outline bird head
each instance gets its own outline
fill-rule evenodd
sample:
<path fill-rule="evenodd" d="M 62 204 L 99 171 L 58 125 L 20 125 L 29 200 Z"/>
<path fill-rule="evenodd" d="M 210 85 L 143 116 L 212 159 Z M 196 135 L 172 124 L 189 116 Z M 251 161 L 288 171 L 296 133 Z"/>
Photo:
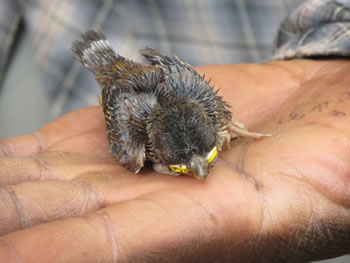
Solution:
<path fill-rule="evenodd" d="M 217 129 L 200 104 L 181 96 L 177 97 L 169 98 L 161 104 L 155 105 L 149 116 L 147 130 L 150 143 L 150 152 L 154 160 L 168 166 L 169 170 L 179 174 L 191 175 L 204 182 L 209 174 L 209 168 L 214 165 L 218 155 L 218 150 L 216 146 L 216 135 Z"/>

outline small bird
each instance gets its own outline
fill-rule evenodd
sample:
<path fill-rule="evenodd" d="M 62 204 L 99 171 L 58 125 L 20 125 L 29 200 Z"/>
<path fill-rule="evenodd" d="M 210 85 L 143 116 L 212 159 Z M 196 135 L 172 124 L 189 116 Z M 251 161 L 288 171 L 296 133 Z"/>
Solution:
<path fill-rule="evenodd" d="M 272 135 L 250 132 L 240 123 L 233 120 L 228 105 L 223 99 L 204 78 L 188 64 L 183 62 L 177 57 L 169 57 L 156 50 L 147 47 L 140 52 L 151 64 L 142 64 L 126 59 L 113 50 L 104 33 L 99 30 L 88 30 L 79 41 L 75 41 L 72 46 L 72 51 L 82 64 L 95 74 L 97 82 L 102 90 L 99 99 L 104 111 L 111 154 L 116 162 L 136 173 L 143 167 L 146 160 L 152 161 L 154 170 L 162 174 L 181 175 L 191 175 L 204 182 L 209 174 L 209 168 L 214 165 L 225 142 L 229 148 L 232 137 L 239 135 L 245 137 L 252 137 L 257 139 Z"/>

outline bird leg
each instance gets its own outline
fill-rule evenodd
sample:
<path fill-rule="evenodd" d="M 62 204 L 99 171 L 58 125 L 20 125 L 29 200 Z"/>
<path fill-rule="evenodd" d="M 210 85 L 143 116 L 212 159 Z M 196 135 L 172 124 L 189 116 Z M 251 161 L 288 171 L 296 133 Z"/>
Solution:
<path fill-rule="evenodd" d="M 219 141 L 217 145 L 218 146 L 218 150 L 221 151 L 222 149 L 222 147 L 225 143 L 226 142 L 228 149 L 231 149 L 230 145 L 232 137 L 232 136 L 227 129 L 227 128 L 228 127 L 224 126 L 221 131 L 218 132 L 219 136 Z"/>
<path fill-rule="evenodd" d="M 260 139 L 264 137 L 269 137 L 273 135 L 271 134 L 267 134 L 251 132 L 248 131 L 243 124 L 237 121 L 233 120 L 227 124 L 227 127 L 230 131 L 235 133 L 243 137 L 251 137 L 255 139 Z"/>
<path fill-rule="evenodd" d="M 160 163 L 155 163 L 154 161 L 153 166 L 153 170 L 157 172 L 162 174 L 166 174 L 176 176 L 180 175 L 179 174 L 170 170 L 169 170 L 168 166 L 164 165 Z"/>

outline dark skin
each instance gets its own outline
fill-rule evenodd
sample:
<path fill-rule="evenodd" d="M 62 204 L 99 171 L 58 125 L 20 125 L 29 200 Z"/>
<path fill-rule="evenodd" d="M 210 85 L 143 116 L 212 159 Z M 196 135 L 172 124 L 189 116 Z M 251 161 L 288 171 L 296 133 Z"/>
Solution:
<path fill-rule="evenodd" d="M 103 114 L 100 107 L 90 107 L 68 114 L 40 129 L 35 133 L 0 141 L 0 211 L 0 262 L 233 262 L 303 262 L 350 253 L 350 85 L 350 62 L 338 60 L 328 61 L 294 60 L 260 65 L 220 65 L 199 67 L 200 72 L 212 77 L 212 82 L 232 108 L 234 118 L 253 131 L 272 133 L 272 137 L 257 141 L 237 139 L 231 145 L 231 150 L 220 153 L 220 157 L 205 183 L 186 176 L 176 177 L 157 174 L 148 166 L 136 175 L 114 163 L 108 151 Z"/>

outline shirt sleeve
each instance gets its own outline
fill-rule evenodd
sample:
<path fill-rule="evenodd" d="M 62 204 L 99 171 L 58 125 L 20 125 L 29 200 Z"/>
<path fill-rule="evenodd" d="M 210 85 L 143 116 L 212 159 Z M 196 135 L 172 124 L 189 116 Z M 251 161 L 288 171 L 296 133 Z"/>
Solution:
<path fill-rule="evenodd" d="M 289 59 L 307 57 L 327 57 L 331 56 L 342 57 L 350 57 L 350 0 L 308 0 L 302 4 L 283 21 L 279 28 L 276 43 L 276 48 L 274 54 L 270 59 Z"/>

